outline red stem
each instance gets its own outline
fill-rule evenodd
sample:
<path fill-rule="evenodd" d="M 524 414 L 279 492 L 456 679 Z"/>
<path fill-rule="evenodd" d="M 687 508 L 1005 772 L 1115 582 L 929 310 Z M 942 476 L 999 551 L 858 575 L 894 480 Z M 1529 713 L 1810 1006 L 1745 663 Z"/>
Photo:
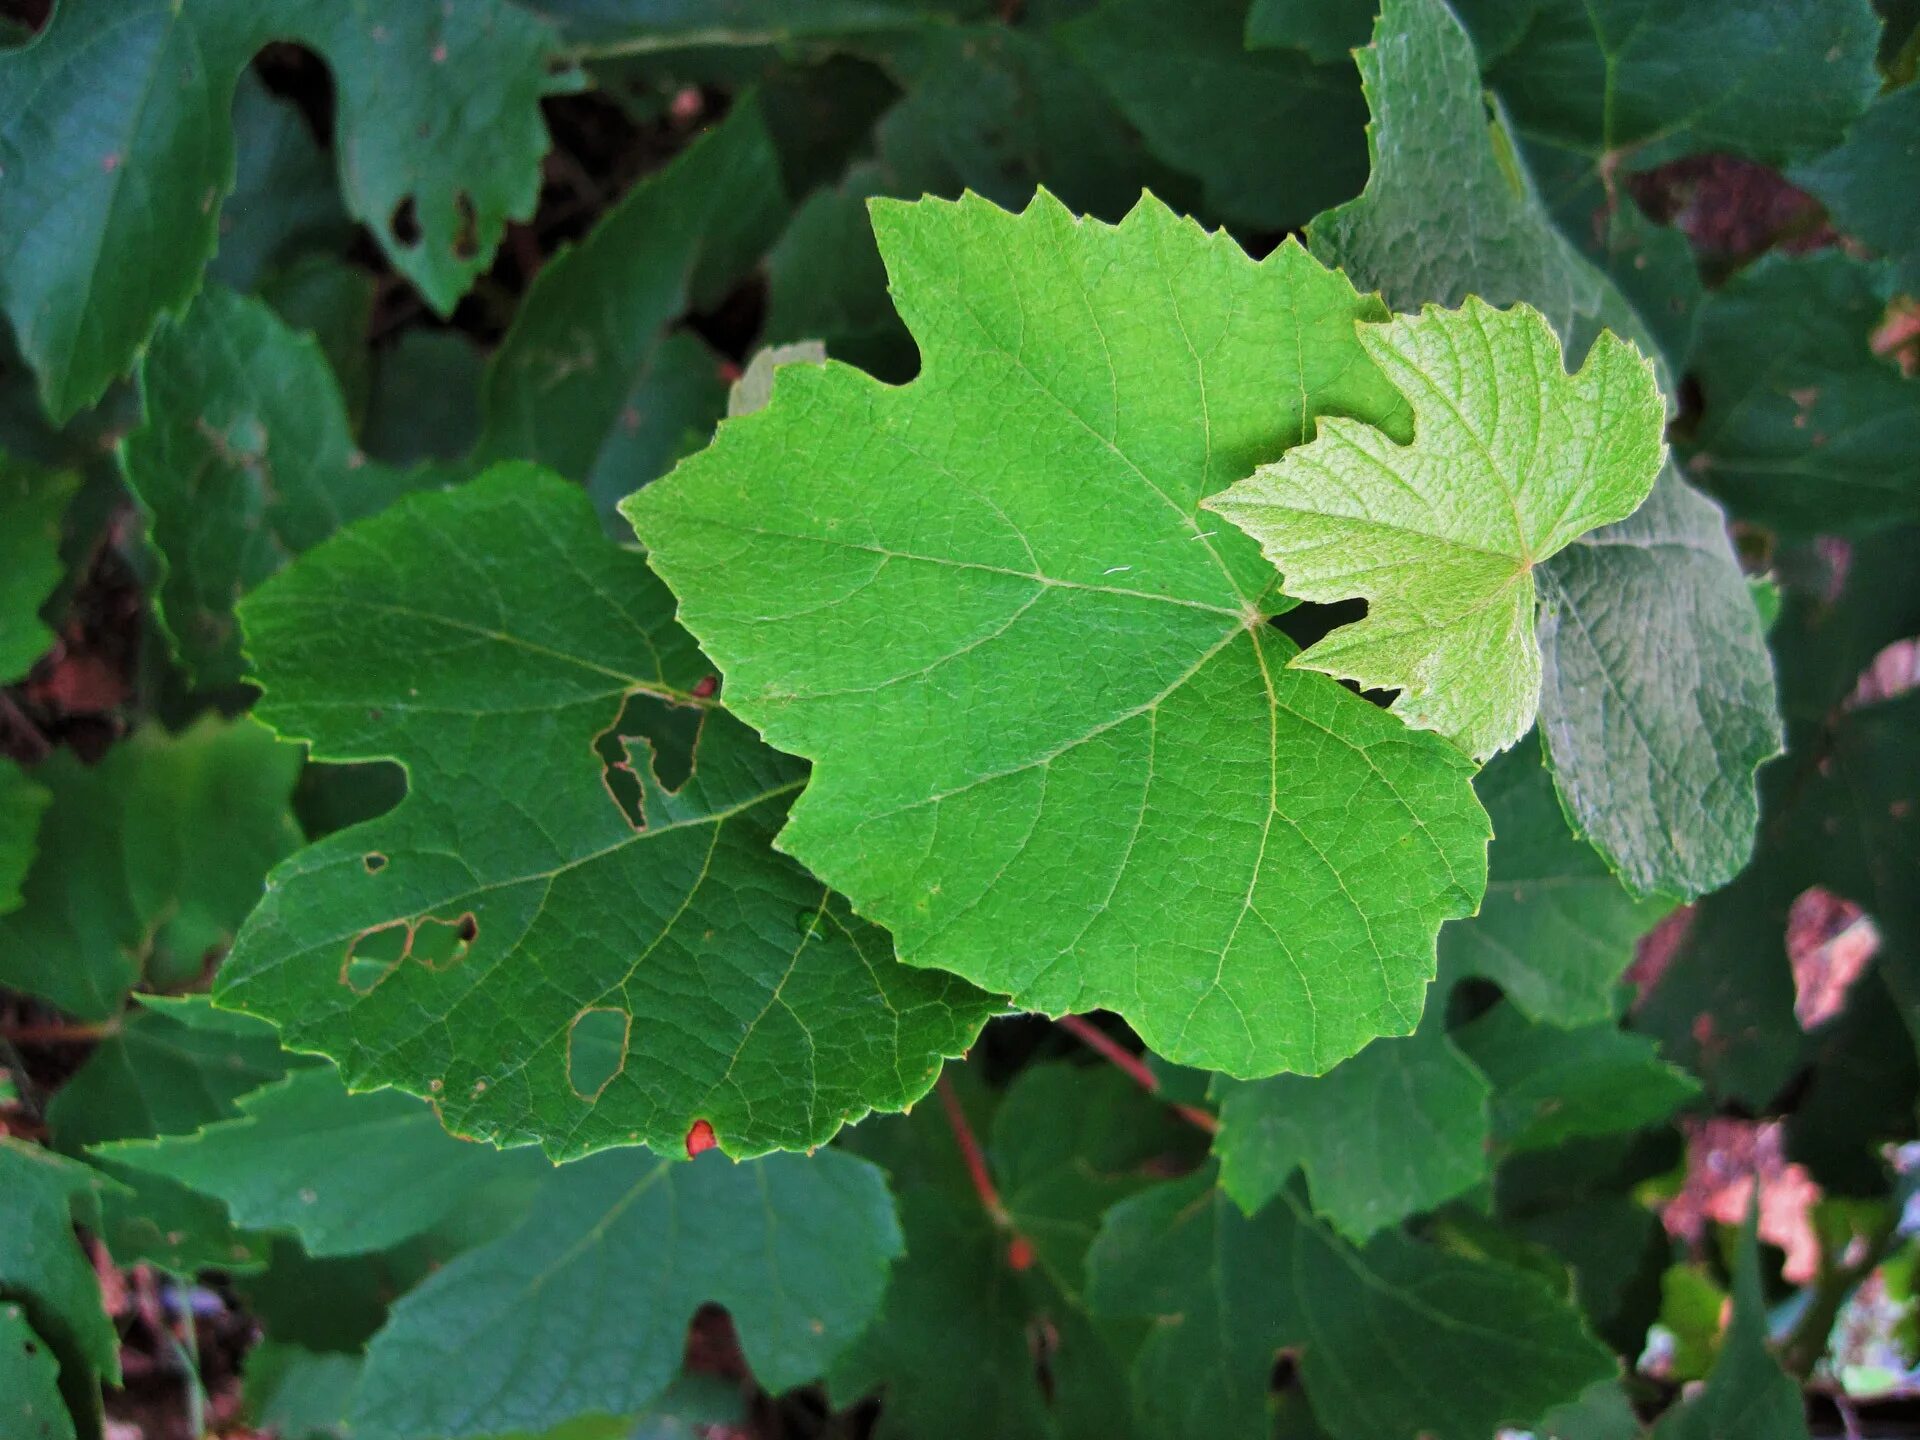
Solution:
<path fill-rule="evenodd" d="M 1069 1014 L 1059 1017 L 1057 1023 L 1082 1043 L 1112 1063 L 1150 1094 L 1159 1095 L 1160 1081 L 1142 1060 L 1084 1017 Z M 1170 1107 L 1183 1119 L 1210 1134 L 1217 1133 L 1218 1121 L 1211 1113 L 1194 1106 L 1170 1102 Z"/>
<path fill-rule="evenodd" d="M 974 1133 L 956 1093 L 947 1075 L 943 1073 L 937 1083 L 937 1089 L 949 1123 L 974 1187 L 986 1212 L 997 1226 L 1006 1227 L 1007 1216 L 991 1176 L 983 1149 Z"/>

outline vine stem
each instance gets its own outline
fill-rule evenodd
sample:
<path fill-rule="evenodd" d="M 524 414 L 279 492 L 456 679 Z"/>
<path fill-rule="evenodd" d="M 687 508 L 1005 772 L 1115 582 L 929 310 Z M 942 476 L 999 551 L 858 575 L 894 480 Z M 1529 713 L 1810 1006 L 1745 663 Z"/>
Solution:
<path fill-rule="evenodd" d="M 1006 1257 L 1010 1268 L 1023 1272 L 1033 1264 L 1034 1252 L 1031 1243 L 1016 1230 L 998 1192 L 986 1156 L 947 1074 L 943 1072 L 936 1086 L 945 1114 L 973 1186 L 988 1217 L 995 1227 L 1007 1236 Z"/>
<path fill-rule="evenodd" d="M 1083 1016 L 1069 1014 L 1059 1017 L 1057 1023 L 1082 1043 L 1113 1064 L 1150 1094 L 1158 1096 L 1161 1088 L 1159 1079 L 1144 1062 Z M 1209 1134 L 1218 1133 L 1218 1119 L 1206 1110 L 1182 1103 L 1166 1102 L 1182 1119 Z"/>

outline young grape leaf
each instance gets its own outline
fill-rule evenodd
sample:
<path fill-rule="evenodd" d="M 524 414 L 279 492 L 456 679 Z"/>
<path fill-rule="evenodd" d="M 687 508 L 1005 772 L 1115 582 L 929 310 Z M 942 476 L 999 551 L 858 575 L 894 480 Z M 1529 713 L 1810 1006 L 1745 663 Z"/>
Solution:
<path fill-rule="evenodd" d="M 1766 647 L 1750 622 L 1710 632 L 1695 617 L 1736 614 L 1749 597 L 1730 550 L 1703 543 L 1685 566 L 1673 565 L 1668 531 L 1709 524 L 1690 500 L 1600 531 L 1547 562 L 1540 584 L 1555 609 L 1539 635 L 1548 687 L 1542 694 L 1542 724 L 1570 815 L 1635 887 L 1689 896 L 1730 880 L 1749 856 L 1754 815 L 1751 774 L 1778 746 Z M 1553 226 L 1498 119 L 1490 128 L 1472 42 L 1441 0 L 1384 0 L 1374 45 L 1357 55 L 1372 113 L 1373 173 L 1361 198 L 1316 220 L 1308 230 L 1314 253 L 1407 312 L 1425 303 L 1458 304 L 1472 293 L 1495 305 L 1523 301 L 1543 311 L 1576 361 L 1602 323 L 1654 354 L 1646 329 L 1618 292 Z M 1724 808 L 1661 812 L 1647 782 L 1615 787 L 1643 744 L 1653 774 L 1737 777 L 1708 791 Z M 1604 658 L 1607 725 L 1594 726 L 1593 690 L 1575 690 L 1559 678 L 1594 681 L 1589 650 Z M 1648 584 L 1648 565 L 1660 565 L 1668 585 Z"/>
<path fill-rule="evenodd" d="M 1416 434 L 1409 445 L 1350 419 L 1327 417 L 1315 438 L 1204 503 L 1258 539 L 1293 597 L 1324 604 L 1361 597 L 1369 603 L 1365 619 L 1336 629 L 1290 662 L 1375 688 L 1400 691 L 1391 708 L 1411 725 L 1436 730 L 1481 760 L 1513 745 L 1532 726 L 1541 688 L 1541 655 L 1533 632 L 1538 599 L 1533 571 L 1581 534 L 1628 517 L 1645 499 L 1665 458 L 1664 405 L 1648 362 L 1611 332 L 1603 333 L 1572 376 L 1563 369 L 1558 341 L 1540 313 L 1524 305 L 1502 312 L 1470 296 L 1458 312 L 1427 306 L 1420 315 L 1361 327 L 1360 343 L 1411 404 Z"/>
<path fill-rule="evenodd" d="M 1202 180 L 1207 212 L 1234 223 L 1275 230 L 1301 225 L 1313 215 L 1358 193 L 1366 179 L 1365 108 L 1345 53 L 1326 66 L 1299 52 L 1247 50 L 1244 40 L 1248 20 L 1246 0 L 1189 0 L 1175 9 L 1153 0 L 1104 0 L 1058 32 L 1164 161 Z"/>
<path fill-rule="evenodd" d="M 1489 763 L 1476 780 L 1476 790 L 1495 825 L 1486 898 L 1478 915 L 1443 927 L 1439 944 L 1442 977 L 1449 985 L 1474 975 L 1497 983 L 1519 1010 L 1533 1020 L 1569 1028 L 1612 1020 L 1617 1015 L 1619 979 L 1633 959 L 1636 943 L 1668 909 L 1664 901 L 1637 901 L 1625 891 L 1593 848 L 1571 833 L 1535 746 L 1527 743 Z"/>
<path fill-rule="evenodd" d="M 870 1109 L 902 1108 L 931 1086 L 942 1057 L 964 1049 L 997 1003 L 956 980 L 895 965 L 885 936 L 768 844 L 805 774 L 703 698 L 711 668 L 671 617 L 671 600 L 639 556 L 606 540 L 583 491 L 545 470 L 500 466 L 458 490 L 413 497 L 335 536 L 242 603 L 250 651 L 267 692 L 256 713 L 329 759 L 395 758 L 408 769 L 409 795 L 392 813 L 328 836 L 280 867 L 215 982 L 221 1003 L 274 1019 L 292 1045 L 333 1055 L 352 1089 L 390 1085 L 434 1100 L 450 1130 L 512 1145 L 538 1140 L 556 1157 L 637 1141 L 676 1153 L 702 1121 L 730 1154 L 815 1146 Z"/>
<path fill-rule="evenodd" d="M 67 473 L 44 473 L 0 456 L 0 683 L 22 676 L 53 642 L 54 634 L 40 619 L 39 612 L 62 577 L 64 567 L 60 554 L 63 515 L 79 484 L 78 477 Z"/>
<path fill-rule="evenodd" d="M 524 1226 L 445 1265 L 394 1306 L 390 1321 L 371 1342 L 354 1406 L 351 1431 L 360 1440 L 411 1440 L 428 1434 L 451 1440 L 540 1430 L 580 1415 L 625 1415 L 644 1409 L 664 1391 L 680 1362 L 688 1322 L 703 1302 L 726 1306 L 756 1379 L 775 1394 L 819 1375 L 876 1313 L 902 1236 L 880 1171 L 836 1150 L 733 1164 L 717 1153 L 680 1163 L 628 1150 L 593 1157 L 554 1171 Z"/>
<path fill-rule="evenodd" d="M 435 1226 L 483 1180 L 541 1163 L 531 1151 L 507 1152 L 449 1137 L 427 1104 L 393 1090 L 351 1096 L 331 1066 L 305 1068 L 238 1101 L 239 1117 L 215 1122 L 193 1133 L 99 1145 L 91 1152 L 101 1160 L 164 1178 L 221 1201 L 245 1229 L 292 1232 L 314 1259 L 383 1250 Z"/>
<path fill-rule="evenodd" d="M 438 478 L 426 471 L 401 472 L 369 460 L 356 448 L 336 376 L 310 335 L 296 333 L 261 302 L 209 284 L 180 320 L 162 324 L 139 368 L 145 422 L 121 443 L 122 470 L 149 517 L 151 537 L 166 566 L 159 593 L 161 613 L 183 662 L 203 687 L 233 684 L 245 674 L 234 607 L 240 597 L 346 523 L 379 510 L 400 494 Z"/>
<path fill-rule="evenodd" d="M 32 865 L 41 818 L 52 797 L 47 790 L 34 782 L 10 759 L 0 756 L 0 916 L 18 908 L 23 901 L 21 886 Z"/>
<path fill-rule="evenodd" d="M 75 1440 L 75 1427 L 59 1386 L 59 1362 L 47 1344 L 33 1330 L 22 1307 L 15 1302 L 0 1303 L 0 1398 L 0 1433 L 43 1440 Z"/>
<path fill-rule="evenodd" d="M 717 358 L 696 336 L 668 329 L 688 308 L 714 306 L 784 225 L 788 213 L 777 156 L 758 106 L 749 99 L 735 106 L 724 122 L 610 209 L 582 243 L 542 266 L 488 368 L 483 389 L 485 420 L 477 461 L 534 460 L 584 483 L 604 515 L 630 490 L 660 474 L 709 432 L 723 411 L 725 389 Z"/>
<path fill-rule="evenodd" d="M 1663 1416 L 1653 1432 L 1654 1440 L 1809 1440 L 1801 1388 L 1783 1370 L 1768 1348 L 1767 1307 L 1761 1284 L 1755 1214 L 1742 1231 L 1734 1263 L 1731 1314 L 1712 1369 L 1701 1392 L 1677 1404 Z"/>
<path fill-rule="evenodd" d="M 1134 1395 L 1144 1424 L 1154 1435 L 1254 1437 L 1268 1434 L 1268 1384 L 1280 1348 L 1298 1348 L 1300 1373 L 1317 1420 L 1335 1440 L 1481 1440 L 1504 1425 L 1520 1427 L 1614 1373 L 1615 1361 L 1587 1333 L 1576 1311 L 1535 1273 L 1445 1252 L 1389 1230 L 1357 1250 L 1318 1224 L 1290 1191 L 1250 1219 L 1214 1184 L 1210 1169 L 1124 1201 L 1109 1212 L 1090 1258 L 1095 1313 L 1135 1315 L 1158 1320 L 1134 1364 Z"/>
<path fill-rule="evenodd" d="M 1214 1092 L 1220 1101 L 1220 1128 L 1214 1143 L 1222 1188 L 1251 1216 L 1284 1190 L 1296 1172 L 1304 1173 L 1314 1212 L 1349 1240 L 1361 1244 L 1381 1229 L 1464 1193 L 1488 1179 L 1489 1084 L 1446 1035 L 1445 988 L 1430 996 L 1420 1028 L 1412 1037 L 1380 1039 L 1320 1077 L 1280 1076 L 1251 1082 L 1215 1081 Z"/>
<path fill-rule="evenodd" d="M 22 889 L 24 904 L 0 920 L 0 983 L 39 996 L 82 1020 L 106 1020 L 118 1013 L 127 992 L 142 982 L 159 989 L 184 987 L 202 975 L 208 959 L 224 948 L 259 897 L 268 867 L 300 843 L 288 802 L 302 759 L 296 747 L 280 745 L 267 730 L 245 718 L 229 722 L 209 714 L 176 737 L 150 725 L 112 747 L 96 765 L 86 766 L 64 748 L 34 769 L 34 779 L 54 796 L 39 829 L 37 854 Z"/>
<path fill-rule="evenodd" d="M 767 409 L 723 424 L 714 445 L 623 504 L 692 629 L 723 667 L 728 707 L 816 769 L 779 842 L 891 931 L 905 961 L 955 972 L 1040 1011 L 1114 1008 L 1166 1057 L 1246 1075 L 1329 1068 L 1376 1034 L 1410 1031 L 1432 966 L 1432 937 L 1441 919 L 1470 911 L 1481 889 L 1486 821 L 1469 794 L 1467 759 L 1436 737 L 1415 733 L 1327 678 L 1286 668 L 1294 647 L 1263 621 L 1279 608 L 1270 570 L 1246 538 L 1204 522 L 1197 501 L 1298 440 L 1323 411 L 1398 415 L 1392 392 L 1362 358 L 1351 321 L 1382 312 L 1291 244 L 1258 263 L 1147 197 L 1119 227 L 1078 219 L 1044 192 L 1019 216 L 977 199 L 874 204 L 875 226 L 900 305 L 925 354 L 921 378 L 894 390 L 842 365 L 786 367 Z"/>
<path fill-rule="evenodd" d="M 1909 295 L 1920 290 L 1920 200 L 1913 187 L 1891 179 L 1920 169 L 1920 84 L 1910 83 L 1878 98 L 1852 126 L 1841 145 L 1791 170 L 1790 179 L 1822 200 L 1835 224 L 1882 254 L 1892 265 L 1898 285 Z"/>
<path fill-rule="evenodd" d="M 1460 1051 L 1487 1077 L 1493 1087 L 1492 1134 L 1499 1144 L 1514 1149 L 1545 1149 L 1577 1136 L 1608 1134 L 1658 1123 L 1700 1092 L 1695 1081 L 1661 1061 L 1652 1042 L 1604 1023 L 1570 1030 L 1531 1023 L 1512 1006 L 1503 1002 L 1461 1028 L 1454 1037 Z"/>
<path fill-rule="evenodd" d="M 98 1199 L 113 1183 L 86 1165 L 57 1156 L 44 1148 L 0 1135 L 0 1194 L 7 1196 L 8 1222 L 0 1228 L 0 1292 L 24 1305 L 30 1326 L 49 1344 L 61 1368 L 61 1389 L 77 1412 L 75 1400 L 94 1392 L 96 1376 L 116 1384 L 120 1381 L 119 1336 L 103 1307 L 99 1282 L 72 1229 L 76 1221 L 89 1225 L 98 1219 Z"/>
<path fill-rule="evenodd" d="M 237 1098 L 283 1077 L 289 1064 L 309 1063 L 282 1051 L 272 1027 L 250 1018 L 212 1010 L 203 997 L 144 997 L 97 1046 L 83 1067 L 56 1092 L 46 1112 L 53 1144 L 71 1156 L 104 1142 L 184 1133 L 238 1114 Z M 119 1265 L 145 1262 L 184 1276 L 210 1267 L 235 1272 L 265 1264 L 267 1247 L 236 1229 L 219 1203 L 160 1176 L 93 1159 L 95 1164 L 126 1188 L 103 1194 L 101 1236 Z"/>
<path fill-rule="evenodd" d="M 1690 368 L 1701 389 L 1701 414 L 1681 443 L 1688 474 L 1726 501 L 1737 516 L 1794 533 L 1860 533 L 1920 517 L 1920 483 L 1911 460 L 1920 444 L 1920 379 L 1903 374 L 1893 358 L 1874 353 L 1873 339 L 1886 314 L 1894 279 L 1889 269 L 1834 250 L 1804 257 L 1769 256 L 1732 278 L 1704 302 Z M 1781 315 L 1797 316 L 1796 324 L 1781 326 Z"/>
<path fill-rule="evenodd" d="M 364 8 L 271 0 L 66 0 L 31 43 L 0 56 L 0 164 L 8 178 L 0 210 L 0 297 L 55 420 L 63 421 L 99 397 L 128 366 L 163 312 L 177 312 L 192 295 L 218 242 L 221 202 L 236 179 L 231 112 L 237 77 L 257 49 L 270 40 L 295 40 L 320 52 L 336 76 L 339 177 L 349 208 L 436 310 L 445 315 L 490 261 L 508 220 L 532 215 L 547 138 L 538 101 L 574 81 L 549 69 L 553 38 L 548 26 L 506 0 L 414 7 L 371 16 Z"/>

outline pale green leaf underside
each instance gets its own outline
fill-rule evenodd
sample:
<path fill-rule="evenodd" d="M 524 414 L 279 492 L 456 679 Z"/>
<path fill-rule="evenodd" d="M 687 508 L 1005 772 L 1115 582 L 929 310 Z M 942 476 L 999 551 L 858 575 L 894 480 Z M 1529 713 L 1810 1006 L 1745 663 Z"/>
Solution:
<path fill-rule="evenodd" d="M 1328 1068 L 1375 1035 L 1413 1028 L 1441 920 L 1471 911 L 1482 885 L 1486 821 L 1470 797 L 1466 759 L 1323 678 L 1286 668 L 1294 647 L 1262 621 L 1279 607 L 1271 572 L 1247 540 L 1198 512 L 1198 502 L 1302 438 L 1320 413 L 1404 414 L 1354 339 L 1353 321 L 1384 312 L 1290 243 L 1261 263 L 1147 198 L 1117 227 L 1076 219 L 1045 193 L 1017 217 L 976 198 L 873 206 L 897 304 L 923 349 L 921 377 L 892 389 L 842 365 L 784 367 L 766 410 L 725 423 L 712 447 L 624 504 L 690 627 L 724 669 L 727 706 L 816 769 L 779 843 L 890 930 L 908 964 L 945 968 L 1043 1012 L 1114 1008 L 1163 1056 L 1244 1075 Z"/>
<path fill-rule="evenodd" d="M 1362 327 L 1360 343 L 1412 405 L 1416 435 L 1408 446 L 1353 420 L 1328 419 L 1314 439 L 1205 504 L 1254 535 L 1296 599 L 1327 603 L 1361 597 L 1370 605 L 1366 619 L 1338 629 L 1292 661 L 1373 688 L 1399 690 L 1393 709 L 1411 725 L 1438 731 L 1480 759 L 1513 745 L 1531 725 L 1540 700 L 1541 658 L 1534 630 L 1538 598 L 1533 568 L 1589 530 L 1625 518 L 1644 500 L 1663 459 L 1664 406 L 1650 365 L 1623 341 L 1604 333 L 1578 373 L 1566 375 L 1558 342 L 1541 314 L 1524 305 L 1501 311 L 1470 297 L 1458 312 L 1428 306 L 1420 315 Z"/>

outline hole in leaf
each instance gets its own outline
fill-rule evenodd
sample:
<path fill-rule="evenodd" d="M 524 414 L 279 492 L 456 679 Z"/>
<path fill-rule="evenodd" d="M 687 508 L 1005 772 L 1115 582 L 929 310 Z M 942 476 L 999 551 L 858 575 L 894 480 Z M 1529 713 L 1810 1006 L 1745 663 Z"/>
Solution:
<path fill-rule="evenodd" d="M 472 260 L 479 252 L 478 225 L 474 203 L 469 192 L 463 188 L 455 195 L 455 206 L 457 221 L 452 247 L 455 257 L 461 260 Z"/>
<path fill-rule="evenodd" d="M 396 205 L 389 219 L 389 231 L 396 243 L 407 250 L 416 247 L 422 238 L 415 197 L 409 194 Z"/>
<path fill-rule="evenodd" d="M 340 982 L 360 995 L 369 994 L 409 958 L 436 972 L 450 969 L 465 959 L 478 933 L 477 917 L 470 911 L 454 919 L 423 917 L 413 921 L 399 920 L 365 931 L 354 939 L 342 964 Z"/>
<path fill-rule="evenodd" d="M 1335 630 L 1367 618 L 1368 606 L 1364 599 L 1354 598 L 1328 604 L 1302 603 L 1274 618 L 1270 624 L 1305 650 Z M 1393 690 L 1365 690 L 1351 681 L 1341 679 L 1338 683 L 1382 709 L 1390 705 L 1398 692 Z"/>
<path fill-rule="evenodd" d="M 363 864 L 368 874 L 374 874 L 384 869 L 388 862 L 387 856 L 378 852 L 368 852 L 363 858 Z"/>
<path fill-rule="evenodd" d="M 595 750 L 603 765 L 603 779 L 612 798 L 635 829 L 645 828 L 644 789 L 637 766 L 648 765 L 653 783 L 668 794 L 677 793 L 691 776 L 704 708 L 672 704 L 654 695 L 638 694 L 628 696 L 615 723 L 595 739 Z"/>
<path fill-rule="evenodd" d="M 568 1081 L 572 1089 L 582 1100 L 595 1101 L 608 1084 L 620 1074 L 626 1062 L 632 1017 L 625 1011 L 608 1007 L 590 1007 L 576 1015 L 569 1029 L 567 1052 Z"/>

